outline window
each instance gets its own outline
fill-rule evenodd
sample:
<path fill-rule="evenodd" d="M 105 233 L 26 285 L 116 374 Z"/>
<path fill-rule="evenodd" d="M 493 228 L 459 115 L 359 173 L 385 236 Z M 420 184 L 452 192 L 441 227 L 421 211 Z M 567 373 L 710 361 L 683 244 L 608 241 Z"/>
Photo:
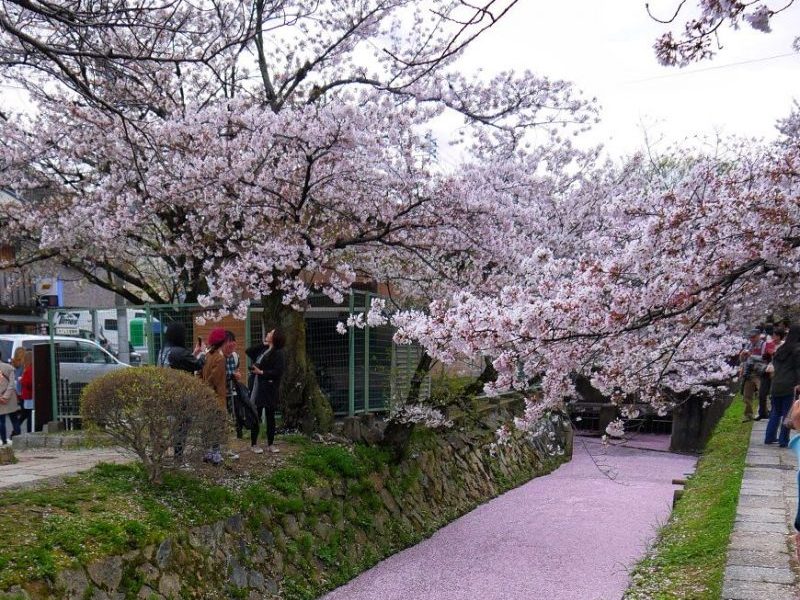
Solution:
<path fill-rule="evenodd" d="M 104 324 L 103 326 L 106 331 L 117 331 L 118 329 L 117 319 L 106 319 L 104 320 Z"/>
<path fill-rule="evenodd" d="M 56 361 L 60 363 L 79 363 L 83 362 L 83 357 L 77 342 L 57 340 L 56 343 Z"/>
<path fill-rule="evenodd" d="M 78 342 L 82 362 L 94 364 L 106 364 L 110 362 L 108 355 L 98 347 L 92 344 L 84 342 Z"/>
<path fill-rule="evenodd" d="M 7 362 L 12 359 L 13 342 L 8 340 L 0 340 L 0 356 L 2 356 L 2 361 Z"/>

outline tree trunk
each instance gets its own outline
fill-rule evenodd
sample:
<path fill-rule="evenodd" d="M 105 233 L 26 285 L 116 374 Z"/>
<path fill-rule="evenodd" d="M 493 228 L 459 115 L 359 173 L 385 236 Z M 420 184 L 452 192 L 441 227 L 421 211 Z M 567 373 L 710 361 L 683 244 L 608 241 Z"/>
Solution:
<path fill-rule="evenodd" d="M 391 451 L 393 462 L 398 463 L 405 458 L 411 437 L 415 427 L 413 423 L 400 423 L 390 418 L 387 422 L 381 444 Z M 422 382 L 433 366 L 433 359 L 427 352 L 423 350 L 410 383 L 409 390 L 405 400 L 406 404 L 418 404 Z"/>
<path fill-rule="evenodd" d="M 328 399 L 321 391 L 312 366 L 307 354 L 306 337 L 306 324 L 303 314 L 283 304 L 279 294 L 261 298 L 264 308 L 263 319 L 266 332 L 276 327 L 280 328 L 286 336 L 285 358 L 286 362 L 280 390 L 281 410 L 285 427 L 298 429 L 305 433 L 330 431 L 333 420 L 332 408 Z"/>
<path fill-rule="evenodd" d="M 419 360 L 413 376 L 411 380 L 406 400 L 406 404 L 414 404 L 418 402 L 422 383 L 425 377 L 430 371 L 433 365 L 433 358 L 423 349 L 422 353 Z"/>
<path fill-rule="evenodd" d="M 732 401 L 732 395 L 722 395 L 716 398 L 710 398 L 700 395 L 683 394 L 678 400 L 672 411 L 672 428 L 670 440 L 670 452 L 698 453 L 703 451 L 717 424 Z"/>
<path fill-rule="evenodd" d="M 484 369 L 477 379 L 465 387 L 463 391 L 464 396 L 468 397 L 480 395 L 483 391 L 486 383 L 492 382 L 496 381 L 498 373 L 494 367 L 492 361 L 489 357 L 484 357 Z"/>

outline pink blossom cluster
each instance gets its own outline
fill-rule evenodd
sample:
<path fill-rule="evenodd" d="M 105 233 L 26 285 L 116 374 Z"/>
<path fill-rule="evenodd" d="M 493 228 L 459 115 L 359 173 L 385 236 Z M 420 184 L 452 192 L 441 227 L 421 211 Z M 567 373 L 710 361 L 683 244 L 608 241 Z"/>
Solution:
<path fill-rule="evenodd" d="M 655 53 L 659 62 L 666 66 L 683 66 L 713 57 L 722 47 L 719 38 L 721 29 L 726 26 L 737 30 L 743 22 L 755 30 L 770 34 L 772 30 L 771 20 L 790 7 L 795 1 L 781 2 L 725 0 L 698 0 L 695 6 L 685 6 L 686 2 L 675 3 L 677 7 L 672 15 L 657 15 L 650 11 L 651 16 L 661 23 L 671 23 L 677 20 L 684 10 L 695 9 L 697 14 L 683 22 L 683 30 L 677 37 L 673 32 L 669 31 L 660 36 L 654 44 Z M 799 36 L 795 41 L 795 47 L 800 41 Z M 652 10 L 648 3 L 648 11 Z"/>
<path fill-rule="evenodd" d="M 466 47 L 506 13 L 514 1 L 475 5 L 445 0 L 418 2 L 371 0 L 356 3 L 279 1 L 249 11 L 233 0 L 162 3 L 146 0 L 124 11 L 113 5 L 70 6 L 56 15 L 44 5 L 10 5 L 0 8 L 0 64 L 0 80 L 26 88 L 35 111 L 0 118 L 0 186 L 24 197 L 46 189 L 48 202 L 20 202 L 5 213 L 2 239 L 24 249 L 17 265 L 52 259 L 135 301 L 172 302 L 183 298 L 225 308 L 206 317 L 243 313 L 250 300 L 279 295 L 286 306 L 302 310 L 312 289 L 340 301 L 358 276 L 407 283 L 410 289 L 433 285 L 443 277 L 464 280 L 468 270 L 492 264 L 481 256 L 474 230 L 495 221 L 490 207 L 478 197 L 464 203 L 460 192 L 469 182 L 440 172 L 430 134 L 435 119 L 447 113 L 463 121 L 464 144 L 476 156 L 514 155 L 528 142 L 535 127 L 556 139 L 565 126 L 581 129 L 596 119 L 596 106 L 566 82 L 526 73 L 501 72 L 489 77 L 461 75 L 456 63 Z"/>
<path fill-rule="evenodd" d="M 798 251 L 800 148 L 797 137 L 788 136 L 772 146 L 736 142 L 716 156 L 689 156 L 676 152 L 653 163 L 638 156 L 621 167 L 598 166 L 564 193 L 548 195 L 546 202 L 532 202 L 536 218 L 527 223 L 523 236 L 508 242 L 497 239 L 497 247 L 507 251 L 516 243 L 527 243 L 510 266 L 509 283 L 486 288 L 481 281 L 430 304 L 427 311 L 407 310 L 393 315 L 398 341 L 416 340 L 442 361 L 479 353 L 491 355 L 500 377 L 486 391 L 528 387 L 532 381 L 540 381 L 542 395 L 532 404 L 538 408 L 517 423 L 522 429 L 535 421 L 547 407 L 557 406 L 574 393 L 571 377 L 582 372 L 600 392 L 621 402 L 632 395 L 663 413 L 685 394 L 712 394 L 736 372 L 728 360 L 738 352 L 744 331 L 771 311 L 795 304 L 800 266 Z M 493 199 L 497 206 L 505 205 L 499 196 Z"/>

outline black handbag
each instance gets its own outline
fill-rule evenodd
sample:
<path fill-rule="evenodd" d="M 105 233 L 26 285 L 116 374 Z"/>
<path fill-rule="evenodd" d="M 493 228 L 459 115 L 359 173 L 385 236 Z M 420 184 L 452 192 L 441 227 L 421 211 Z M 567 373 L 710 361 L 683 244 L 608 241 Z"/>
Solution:
<path fill-rule="evenodd" d="M 233 400 L 235 412 L 239 421 L 243 424 L 246 429 L 251 430 L 260 426 L 257 409 L 250 400 L 250 394 L 248 388 L 240 381 L 234 380 L 234 395 Z"/>

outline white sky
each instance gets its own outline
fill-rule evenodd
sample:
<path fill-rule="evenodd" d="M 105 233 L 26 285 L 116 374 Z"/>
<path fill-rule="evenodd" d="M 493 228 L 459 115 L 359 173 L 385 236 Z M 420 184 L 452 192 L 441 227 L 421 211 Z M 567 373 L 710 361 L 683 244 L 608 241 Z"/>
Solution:
<path fill-rule="evenodd" d="M 538 74 L 572 81 L 589 97 L 596 96 L 602 108 L 600 124 L 584 137 L 586 142 L 604 144 L 612 157 L 623 156 L 644 146 L 644 127 L 652 144 L 659 145 L 717 133 L 773 138 L 775 120 L 789 114 L 793 98 L 800 100 L 800 54 L 792 51 L 792 40 L 800 34 L 800 2 L 773 20 L 773 33 L 765 34 L 744 25 L 739 31 L 723 30 L 721 40 L 724 47 L 714 59 L 680 69 L 659 66 L 652 48 L 654 40 L 670 27 L 654 22 L 645 11 L 645 0 L 521 0 L 507 15 L 469 50 L 462 63 L 464 70 L 482 68 L 487 72 L 505 69 L 529 69 Z M 654 13 L 661 17 L 671 15 L 679 0 L 650 0 Z M 746 64 L 733 64 L 787 54 L 791 56 Z"/>

